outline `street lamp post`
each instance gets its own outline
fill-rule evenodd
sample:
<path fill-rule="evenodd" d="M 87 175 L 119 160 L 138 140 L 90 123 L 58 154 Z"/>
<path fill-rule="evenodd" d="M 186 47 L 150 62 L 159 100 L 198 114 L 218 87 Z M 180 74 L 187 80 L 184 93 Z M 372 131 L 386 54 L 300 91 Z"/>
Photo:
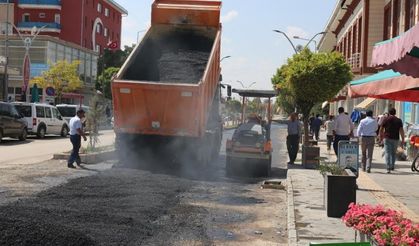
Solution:
<path fill-rule="evenodd" d="M 221 58 L 220 61 L 221 62 L 225 59 L 231 58 L 231 56 L 225 56 Z"/>
<path fill-rule="evenodd" d="M 310 39 L 304 38 L 297 36 L 292 37 L 295 39 L 307 41 L 310 41 Z M 317 41 L 315 40 L 311 41 L 314 42 L 315 46 L 315 47 L 314 51 L 317 52 Z"/>
<path fill-rule="evenodd" d="M 242 116 L 241 120 L 242 124 L 244 121 L 245 109 L 246 103 L 244 95 L 242 98 Z M 250 83 L 248 86 L 245 86 L 243 82 L 239 80 L 235 81 L 240 84 L 244 89 L 248 89 L 249 88 L 255 84 L 257 83 L 255 82 Z"/>
<path fill-rule="evenodd" d="M 141 30 L 137 31 L 137 45 L 139 42 L 139 34 L 146 31 L 145 29 L 143 30 Z"/>
<path fill-rule="evenodd" d="M 6 14 L 6 29 L 5 48 L 5 58 L 4 69 L 3 88 L 3 99 L 5 102 L 8 101 L 8 64 L 9 60 L 8 53 L 8 44 L 9 26 L 9 6 L 10 2 L 11 1 L 7 0 L 6 5 L 7 5 Z"/>
<path fill-rule="evenodd" d="M 278 30 L 273 30 L 273 31 L 281 34 L 285 36 L 293 48 L 293 49 L 296 55 L 298 52 L 295 46 L 291 40 L 285 32 Z"/>
<path fill-rule="evenodd" d="M 309 41 L 304 48 L 308 47 L 309 44 L 313 41 L 315 41 L 315 39 L 318 35 L 322 35 L 328 33 L 326 32 L 320 32 L 316 34 L 309 40 Z M 316 48 L 317 50 L 317 46 L 316 44 Z"/>
<path fill-rule="evenodd" d="M 31 36 L 25 37 L 22 36 L 22 35 L 16 26 L 12 23 L 8 21 L 6 22 L 8 27 L 9 24 L 13 27 L 22 41 L 25 47 L 25 52 L 23 64 L 23 77 L 24 83 L 23 90 L 21 90 L 25 93 L 26 97 L 26 102 L 29 102 L 28 87 L 29 89 L 30 68 L 30 56 L 29 51 L 33 42 L 42 30 L 48 26 L 46 25 L 45 25 L 40 28 L 39 29 L 34 26 L 31 31 Z M 6 67 L 8 63 L 8 61 L 7 60 L 6 63 Z M 8 54 L 9 53 L 6 53 L 6 58 Z M 6 90 L 8 89 L 8 85 L 7 85 Z M 8 42 L 8 37 L 6 39 Z M 8 84 L 8 80 L 7 82 L 6 84 Z"/>

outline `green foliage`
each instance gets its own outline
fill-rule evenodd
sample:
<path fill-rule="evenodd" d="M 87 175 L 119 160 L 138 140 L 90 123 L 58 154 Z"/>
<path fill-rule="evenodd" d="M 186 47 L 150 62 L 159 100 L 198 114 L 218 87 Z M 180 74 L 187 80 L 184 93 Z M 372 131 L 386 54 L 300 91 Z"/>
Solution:
<path fill-rule="evenodd" d="M 352 77 L 351 69 L 341 54 L 337 52 L 327 53 L 313 53 L 307 48 L 299 53 L 288 59 L 287 63 L 278 69 L 276 74 L 272 79 L 272 83 L 284 94 L 285 102 L 283 98 L 279 97 L 278 100 L 281 105 L 288 103 L 294 104 L 297 108 L 299 112 L 303 114 L 305 139 L 305 145 L 308 141 L 308 120 L 310 112 L 315 105 L 324 101 L 328 100 L 338 93 L 342 87 L 351 81 Z"/>
<path fill-rule="evenodd" d="M 338 164 L 330 162 L 325 162 L 327 161 L 322 160 L 319 165 L 318 169 L 323 176 L 327 174 L 327 173 L 331 173 L 333 175 L 344 175 L 345 173 L 345 169 L 339 166 Z"/>
<path fill-rule="evenodd" d="M 101 57 L 99 58 L 98 63 L 98 74 L 102 74 L 103 71 L 110 67 L 121 67 L 130 54 L 133 50 L 135 46 L 134 44 L 131 46 L 124 45 L 124 50 L 120 50 L 112 51 L 114 50 L 105 49 Z"/>
<path fill-rule="evenodd" d="M 72 92 L 82 87 L 82 82 L 80 79 L 78 72 L 78 66 L 80 65 L 80 61 L 76 60 L 69 64 L 66 60 L 62 60 L 50 66 L 49 70 L 43 72 L 41 76 L 33 78 L 31 81 L 31 84 L 36 84 L 43 88 L 49 87 L 50 86 L 54 88 L 56 93 L 57 99 L 57 103 L 60 103 L 64 92 Z"/>
<path fill-rule="evenodd" d="M 119 69 L 120 68 L 114 67 L 108 67 L 98 78 L 98 88 L 96 89 L 100 89 L 104 94 L 105 98 L 112 99 L 111 87 L 111 83 L 112 77 L 118 73 Z"/>

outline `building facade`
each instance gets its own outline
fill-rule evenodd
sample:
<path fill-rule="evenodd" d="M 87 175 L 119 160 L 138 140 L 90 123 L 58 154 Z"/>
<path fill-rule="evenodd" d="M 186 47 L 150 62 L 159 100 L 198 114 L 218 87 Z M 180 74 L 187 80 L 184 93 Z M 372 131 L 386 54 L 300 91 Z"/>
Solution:
<path fill-rule="evenodd" d="M 119 48 L 121 41 L 121 36 L 122 16 L 127 15 L 127 11 L 121 6 L 113 0 L 9 0 L 13 9 L 10 13 L 10 18 L 19 31 L 25 33 L 30 33 L 33 27 L 42 28 L 41 34 L 56 37 L 65 41 L 80 45 L 80 46 L 100 52 L 107 47 L 109 42 L 116 42 Z M 1 29 L 4 34 L 5 29 L 4 22 Z M 0 3 L 6 4 L 7 0 L 0 0 Z M 11 33 L 13 28 L 9 27 Z"/>
<path fill-rule="evenodd" d="M 370 66 L 371 62 L 373 48 L 376 43 L 398 36 L 412 27 L 419 22 L 419 0 L 339 0 L 327 24 L 326 28 L 327 34 L 322 37 L 319 44 L 319 50 L 325 52 L 336 51 L 341 52 L 352 69 L 356 80 L 369 76 L 377 72 L 378 70 Z M 366 98 L 356 98 L 352 99 L 347 97 L 347 87 L 345 87 L 330 104 L 330 114 L 337 114 L 337 108 L 342 106 L 350 113 L 359 105 L 373 110 L 377 116 L 388 110 L 389 107 L 397 107 L 400 116 L 407 122 L 412 123 L 419 123 L 419 105 L 414 103 L 385 100 L 366 100 Z"/>
<path fill-rule="evenodd" d="M 126 10 L 116 2 L 112 0 L 0 0 L 0 57 L 8 57 L 8 92 L 12 99 L 19 100 L 23 86 L 24 71 L 23 66 L 25 54 L 25 46 L 22 39 L 31 38 L 38 34 L 30 46 L 29 52 L 30 62 L 30 78 L 38 76 L 56 62 L 62 60 L 72 61 L 80 59 L 79 73 L 85 87 L 79 92 L 85 96 L 86 100 L 94 91 L 94 87 L 97 76 L 97 63 L 100 55 L 111 41 L 119 49 L 121 38 L 122 17 L 127 14 Z M 0 60 L 0 82 L 3 86 L 4 66 Z M 9 40 L 7 46 L 8 51 L 6 54 L 6 40 Z"/>
<path fill-rule="evenodd" d="M 93 91 L 95 87 L 95 83 L 97 76 L 97 69 L 98 53 L 86 48 L 81 47 L 75 44 L 68 42 L 49 36 L 40 35 L 34 40 L 29 50 L 30 64 L 30 78 L 36 77 L 41 75 L 43 71 L 48 70 L 50 66 L 58 61 L 63 60 L 70 62 L 77 60 L 80 61 L 78 72 L 83 83 L 83 88 L 75 93 L 83 94 L 86 102 L 90 95 Z M 26 51 L 25 46 L 21 38 L 15 35 L 9 36 L 9 53 L 14 55 L 9 56 L 8 72 L 9 76 L 8 85 L 8 95 L 12 101 L 21 101 L 26 99 L 22 98 L 23 76 L 23 63 Z M 4 56 L 5 47 L 4 46 L 4 36 L 0 36 L 0 56 Z M 72 103 L 80 103 L 79 99 L 71 98 L 65 102 Z"/>

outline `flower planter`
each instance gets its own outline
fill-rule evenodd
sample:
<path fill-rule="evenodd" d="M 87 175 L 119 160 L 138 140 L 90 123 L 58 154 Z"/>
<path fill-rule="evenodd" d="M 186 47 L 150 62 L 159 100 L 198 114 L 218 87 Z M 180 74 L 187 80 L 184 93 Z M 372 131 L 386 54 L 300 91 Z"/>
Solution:
<path fill-rule="evenodd" d="M 302 149 L 302 163 L 304 168 L 309 169 L 317 169 L 319 166 L 320 149 L 319 147 L 305 146 L 303 144 Z"/>
<path fill-rule="evenodd" d="M 345 169 L 346 175 L 333 175 L 329 173 L 325 175 L 325 199 L 327 214 L 328 217 L 340 218 L 345 214 L 348 209 L 349 205 L 356 202 L 356 176 L 350 169 Z"/>

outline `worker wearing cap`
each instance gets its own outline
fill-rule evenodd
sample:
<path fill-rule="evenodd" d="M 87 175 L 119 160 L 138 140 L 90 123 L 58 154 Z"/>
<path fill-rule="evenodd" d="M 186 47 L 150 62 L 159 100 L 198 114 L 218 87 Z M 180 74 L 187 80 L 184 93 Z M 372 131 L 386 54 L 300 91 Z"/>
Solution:
<path fill-rule="evenodd" d="M 77 165 L 80 166 L 81 162 L 79 154 L 79 150 L 81 146 L 81 137 L 83 137 L 84 141 L 88 141 L 87 140 L 86 136 L 83 130 L 82 120 L 85 116 L 85 112 L 83 109 L 79 109 L 74 117 L 70 120 L 69 124 L 70 130 L 70 140 L 72 144 L 73 148 L 70 156 L 68 160 L 68 168 L 74 168 L 76 167 L 72 165 L 76 161 Z"/>

